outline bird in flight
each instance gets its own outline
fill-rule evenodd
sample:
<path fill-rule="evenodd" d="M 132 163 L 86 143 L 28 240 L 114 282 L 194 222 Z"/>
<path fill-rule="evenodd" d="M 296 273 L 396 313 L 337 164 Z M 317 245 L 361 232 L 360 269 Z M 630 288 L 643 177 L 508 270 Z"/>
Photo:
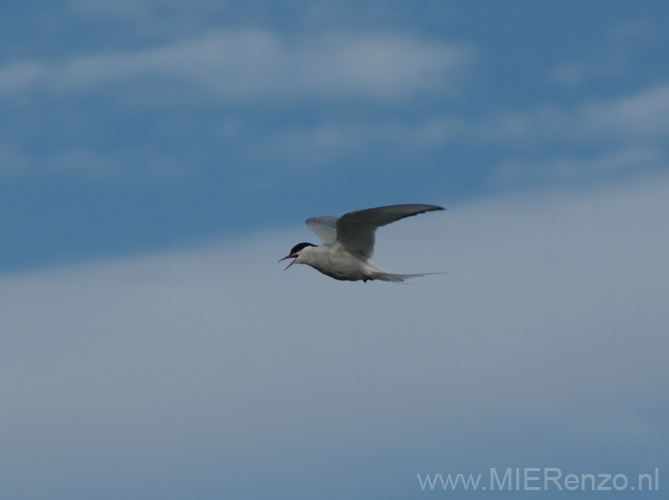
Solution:
<path fill-rule="evenodd" d="M 337 280 L 356 281 L 361 280 L 365 282 L 375 280 L 394 282 L 403 282 L 405 279 L 440 273 L 404 274 L 389 273 L 372 262 L 376 229 L 401 219 L 432 211 L 444 210 L 444 208 L 434 205 L 414 204 L 404 204 L 379 207 L 349 212 L 340 217 L 328 216 L 312 217 L 306 220 L 306 224 L 320 239 L 323 244 L 319 246 L 309 243 L 300 243 L 294 246 L 286 257 L 279 260 L 294 259 L 285 269 L 286 270 L 296 263 L 309 265 L 324 274 Z"/>

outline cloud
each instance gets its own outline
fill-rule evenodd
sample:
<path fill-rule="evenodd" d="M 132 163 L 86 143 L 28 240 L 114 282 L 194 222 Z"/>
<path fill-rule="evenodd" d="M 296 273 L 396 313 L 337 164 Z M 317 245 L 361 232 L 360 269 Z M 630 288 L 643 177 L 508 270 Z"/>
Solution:
<path fill-rule="evenodd" d="M 585 78 L 588 72 L 588 66 L 584 64 L 576 62 L 570 62 L 561 64 L 551 70 L 549 73 L 548 79 L 553 83 L 571 86 L 575 86 L 581 83 Z"/>
<path fill-rule="evenodd" d="M 0 142 L 0 174 L 6 178 L 22 178 L 54 173 L 70 179 L 76 178 L 123 185 L 132 182 L 162 183 L 163 188 L 183 181 L 185 176 L 199 173 L 198 169 L 192 165 L 184 166 L 189 161 L 182 157 L 186 155 L 168 154 L 163 151 L 147 147 L 143 147 L 103 151 L 93 147 L 81 146 L 63 147 L 55 150 L 46 155 L 40 155 L 30 148 Z"/>
<path fill-rule="evenodd" d="M 662 22 L 659 18 L 655 19 L 647 17 L 641 17 L 629 19 L 609 25 L 605 30 L 604 35 L 615 42 L 631 42 L 635 43 L 642 42 L 654 42 L 663 32 Z"/>
<path fill-rule="evenodd" d="M 330 33 L 324 35 L 289 37 L 266 31 L 249 29 L 233 31 L 216 31 L 204 36 L 131 52 L 118 52 L 73 57 L 60 62 L 19 62 L 0 68 L 0 92 L 8 93 L 39 88 L 57 92 L 72 92 L 97 90 L 124 83 L 154 85 L 156 81 L 186 83 L 221 99 L 247 99 L 259 97 L 285 99 L 300 99 L 311 96 L 346 98 L 402 99 L 426 92 L 446 92 L 452 89 L 471 61 L 474 52 L 470 47 L 423 40 L 408 35 L 392 33 L 372 33 L 360 34 Z"/>
<path fill-rule="evenodd" d="M 589 32 L 588 41 L 582 40 L 570 50 L 571 56 L 555 65 L 548 73 L 548 80 L 553 84 L 569 86 L 574 91 L 579 85 L 596 83 L 603 87 L 612 88 L 611 84 L 623 86 L 635 81 L 649 69 L 646 63 L 656 66 L 653 62 L 652 52 L 664 36 L 661 18 L 652 19 L 643 13 L 638 17 L 628 18 L 621 22 L 598 26 Z"/>
<path fill-rule="evenodd" d="M 526 111 L 503 113 L 490 119 L 482 128 L 483 136 L 489 139 L 512 143 L 569 141 L 578 143 L 622 141 L 645 139 L 651 140 L 664 139 L 669 133 L 669 84 L 664 83 L 640 90 L 634 93 L 613 98 L 586 100 L 570 108 L 548 104 L 538 105 Z"/>
<path fill-rule="evenodd" d="M 3 349 L 0 353 L 0 378 L 3 382 L 3 444 L 6 497 L 20 497 L 30 490 L 37 497 L 66 498 L 94 491 L 109 499 L 125 492 L 144 497 L 196 487 L 200 498 L 233 491 L 238 499 L 278 490 L 287 498 L 318 491 L 336 473 L 330 492 L 354 492 L 362 476 L 373 492 L 403 491 L 419 467 L 433 470 L 453 465 L 541 464 L 592 457 L 590 466 L 636 467 L 639 456 L 653 457 L 666 447 L 667 314 L 669 271 L 666 261 L 669 179 L 660 176 L 646 181 L 575 193 L 546 192 L 450 207 L 446 214 L 429 214 L 379 230 L 377 262 L 395 272 L 448 271 L 448 275 L 426 278 L 410 286 L 337 282 L 299 265 L 284 273 L 276 260 L 310 232 L 301 225 L 203 249 L 125 259 L 3 277 L 0 282 Z"/>
<path fill-rule="evenodd" d="M 378 121 L 334 122 L 322 123 L 309 127 L 293 127 L 278 131 L 263 140 L 265 154 L 291 159 L 291 164 L 311 167 L 339 161 L 348 155 L 359 156 L 376 147 L 382 147 L 386 151 L 395 151 L 397 156 L 403 151 L 410 155 L 414 155 L 418 152 L 438 149 L 465 133 L 465 126 L 460 120 L 450 117 L 435 117 L 412 123 L 397 121 Z"/>
<path fill-rule="evenodd" d="M 496 183 L 506 184 L 518 182 L 590 180 L 628 173 L 664 170 L 669 160 L 669 151 L 666 146 L 669 133 L 669 85 L 661 84 L 629 94 L 607 99 L 590 99 L 570 107 L 551 105 L 539 105 L 525 111 L 501 113 L 482 121 L 477 134 L 482 140 L 513 149 L 513 156 L 505 159 L 492 169 L 491 179 Z"/>
<path fill-rule="evenodd" d="M 183 18 L 192 15 L 205 18 L 218 10 L 226 9 L 229 4 L 225 1 L 203 0 L 194 0 L 187 6 L 179 0 L 119 0 L 112 3 L 101 0 L 69 0 L 69 6 L 74 12 L 87 17 L 100 17 L 108 20 L 109 15 L 131 21 L 149 23 L 158 16 L 179 17 Z"/>
<path fill-rule="evenodd" d="M 238 120 L 222 120 L 211 127 L 214 144 L 223 145 L 222 154 L 236 159 L 226 171 L 243 183 L 249 181 L 253 184 L 272 185 L 287 172 L 341 167 L 339 162 L 366 157 L 381 148 L 395 159 L 395 163 L 386 158 L 383 163 L 393 167 L 421 153 L 431 154 L 465 134 L 467 130 L 460 120 L 448 117 L 436 117 L 413 122 L 385 120 L 378 121 L 370 120 L 331 121 L 302 126 L 288 125 L 278 129 L 260 130 Z M 63 145 L 47 154 L 38 154 L 29 147 L 8 142 L 0 143 L 0 175 L 27 176 L 48 172 L 55 172 L 66 177 L 125 183 L 129 181 L 172 182 L 197 177 L 206 167 L 206 159 L 187 145 L 183 151 L 166 151 L 151 145 L 119 148 L 108 150 L 89 145 Z M 236 160 L 250 165 L 245 169 L 234 169 Z M 277 160 L 284 164 L 280 170 L 276 168 Z M 264 148 L 256 147 L 261 142 Z"/>
<path fill-rule="evenodd" d="M 578 120 L 580 124 L 580 132 L 600 137 L 629 138 L 635 139 L 643 138 L 666 139 L 669 135 L 669 84 L 662 84 L 631 95 L 611 100 L 603 100 L 585 104 L 578 112 Z"/>
<path fill-rule="evenodd" d="M 571 155 L 559 155 L 546 159 L 508 159 L 493 168 L 492 179 L 495 184 L 506 185 L 522 182 L 544 181 L 548 179 L 554 182 L 559 181 L 587 180 L 608 177 L 623 174 L 638 173 L 648 171 L 659 171 L 665 169 L 667 164 L 666 153 L 657 147 L 630 146 L 617 149 L 591 154 Z"/>
<path fill-rule="evenodd" d="M 0 96 L 22 91 L 28 88 L 34 87 L 38 82 L 43 81 L 48 77 L 48 65 L 34 62 L 21 62 L 17 63 L 12 63 L 0 68 Z"/>

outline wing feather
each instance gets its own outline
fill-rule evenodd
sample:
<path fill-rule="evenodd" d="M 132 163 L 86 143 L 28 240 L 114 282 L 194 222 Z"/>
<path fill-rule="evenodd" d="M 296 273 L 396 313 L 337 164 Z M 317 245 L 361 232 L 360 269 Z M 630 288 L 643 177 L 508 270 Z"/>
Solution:
<path fill-rule="evenodd" d="M 376 229 L 401 219 L 431 211 L 444 210 L 444 208 L 435 205 L 413 204 L 405 204 L 380 207 L 350 212 L 336 220 L 336 241 L 342 245 L 348 252 L 369 258 L 373 256 Z"/>
<path fill-rule="evenodd" d="M 337 236 L 337 230 L 336 225 L 337 217 L 331 216 L 318 216 L 316 217 L 312 217 L 306 220 L 306 224 L 320 239 L 323 245 L 330 246 L 335 243 Z"/>

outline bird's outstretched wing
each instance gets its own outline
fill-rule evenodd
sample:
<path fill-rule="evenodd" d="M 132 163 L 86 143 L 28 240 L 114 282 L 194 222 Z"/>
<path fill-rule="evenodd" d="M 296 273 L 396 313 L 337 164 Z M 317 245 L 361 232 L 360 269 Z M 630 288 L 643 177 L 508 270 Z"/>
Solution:
<path fill-rule="evenodd" d="M 443 207 L 433 205 L 413 204 L 406 204 L 402 205 L 394 205 L 355 211 L 346 214 L 336 220 L 336 228 L 334 232 L 336 239 L 348 252 L 370 258 L 373 254 L 375 239 L 375 232 L 377 228 L 407 217 L 431 211 L 444 210 Z M 323 238 L 310 224 L 309 227 Z M 329 218 L 329 224 L 333 218 Z M 312 219 L 323 219 L 321 217 Z"/>
<path fill-rule="evenodd" d="M 312 217 L 306 220 L 307 225 L 320 239 L 323 245 L 330 246 L 335 243 L 337 236 L 337 232 L 336 223 L 338 218 L 333 216 L 318 216 L 316 217 Z"/>

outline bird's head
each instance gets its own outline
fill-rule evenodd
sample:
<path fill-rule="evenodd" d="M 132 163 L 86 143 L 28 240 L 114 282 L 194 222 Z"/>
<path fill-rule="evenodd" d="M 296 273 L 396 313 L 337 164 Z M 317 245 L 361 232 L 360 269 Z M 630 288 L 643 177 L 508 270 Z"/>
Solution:
<path fill-rule="evenodd" d="M 294 264 L 301 262 L 300 258 L 303 254 L 304 250 L 313 247 L 317 246 L 310 243 L 303 242 L 305 243 L 300 243 L 296 245 L 291 249 L 289 254 L 285 257 L 279 260 L 278 262 L 288 259 L 293 258 L 294 260 L 288 264 L 288 266 L 283 270 L 286 270 Z"/>

